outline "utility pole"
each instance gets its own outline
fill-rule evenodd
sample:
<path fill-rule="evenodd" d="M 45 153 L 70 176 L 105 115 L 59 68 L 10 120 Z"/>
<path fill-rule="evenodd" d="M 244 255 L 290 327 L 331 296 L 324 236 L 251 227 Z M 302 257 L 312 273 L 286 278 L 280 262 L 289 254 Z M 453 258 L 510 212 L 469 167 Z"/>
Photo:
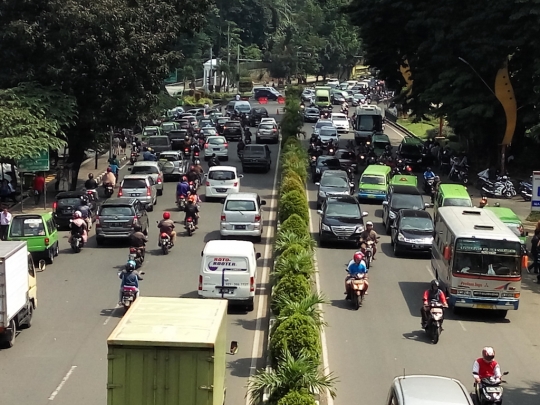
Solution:
<path fill-rule="evenodd" d="M 230 55 L 231 57 L 230 48 L 230 23 L 228 24 L 227 39 L 228 46 L 227 49 L 228 57 L 227 62 L 230 67 Z"/>
<path fill-rule="evenodd" d="M 236 70 L 237 80 L 236 82 L 237 92 L 239 92 L 239 84 L 240 76 L 239 72 L 240 60 L 240 44 L 238 44 L 237 49 L 237 59 Z"/>
<path fill-rule="evenodd" d="M 208 90 L 210 93 L 210 86 L 212 82 L 213 72 L 213 58 L 212 47 L 210 47 L 210 73 L 208 81 Z"/>

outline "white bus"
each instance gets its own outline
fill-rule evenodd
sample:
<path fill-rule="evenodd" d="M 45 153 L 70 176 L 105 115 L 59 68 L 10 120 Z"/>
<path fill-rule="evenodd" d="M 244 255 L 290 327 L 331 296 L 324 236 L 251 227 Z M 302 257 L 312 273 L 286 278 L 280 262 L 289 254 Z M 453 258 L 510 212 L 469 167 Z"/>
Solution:
<path fill-rule="evenodd" d="M 441 282 L 443 290 L 449 296 L 449 304 L 455 311 L 461 307 L 498 310 L 505 317 L 508 310 L 517 310 L 519 305 L 521 282 L 521 272 L 527 258 L 522 256 L 519 238 L 490 211 L 476 208 L 456 207 L 440 207 L 435 218 L 435 231 L 432 249 L 431 265 L 437 279 Z"/>

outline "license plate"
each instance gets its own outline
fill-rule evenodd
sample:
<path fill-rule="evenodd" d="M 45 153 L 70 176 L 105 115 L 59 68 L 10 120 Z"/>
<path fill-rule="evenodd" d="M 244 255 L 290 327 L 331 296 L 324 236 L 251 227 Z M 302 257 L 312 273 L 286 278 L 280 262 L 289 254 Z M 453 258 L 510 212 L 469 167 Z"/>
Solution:
<path fill-rule="evenodd" d="M 414 249 L 418 249 L 422 247 L 419 245 L 412 245 L 413 250 Z"/>
<path fill-rule="evenodd" d="M 112 226 L 115 227 L 122 227 L 122 224 L 120 223 L 113 223 Z"/>
<path fill-rule="evenodd" d="M 494 305 L 492 304 L 475 304 L 474 308 L 481 309 L 494 309 Z"/>
<path fill-rule="evenodd" d="M 213 148 L 213 151 L 220 151 L 220 148 Z"/>
<path fill-rule="evenodd" d="M 246 225 L 236 225 L 233 227 L 237 230 L 244 230 L 246 229 Z"/>
<path fill-rule="evenodd" d="M 132 198 L 133 197 L 137 197 L 140 196 L 140 193 L 131 193 Z"/>
<path fill-rule="evenodd" d="M 229 288 L 220 288 L 219 291 L 220 294 L 233 294 L 234 290 L 235 289 Z"/>
<path fill-rule="evenodd" d="M 227 190 L 226 188 L 216 188 L 216 191 L 220 193 L 224 193 L 228 191 Z"/>
<path fill-rule="evenodd" d="M 368 195 L 368 198 L 375 198 L 375 195 Z"/>
<path fill-rule="evenodd" d="M 341 240 L 348 240 L 348 237 L 339 237 L 336 239 Z"/>

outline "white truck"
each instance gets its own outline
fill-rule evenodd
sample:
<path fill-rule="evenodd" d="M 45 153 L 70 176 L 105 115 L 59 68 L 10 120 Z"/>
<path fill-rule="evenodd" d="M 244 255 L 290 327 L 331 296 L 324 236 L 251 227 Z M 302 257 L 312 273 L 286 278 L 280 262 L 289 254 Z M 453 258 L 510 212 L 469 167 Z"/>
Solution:
<path fill-rule="evenodd" d="M 8 347 L 13 347 L 17 330 L 23 328 L 29 328 L 31 324 L 33 313 L 37 305 L 37 296 L 36 273 L 33 261 L 28 251 L 26 242 L 12 241 L 4 241 L 0 243 L 0 341 Z"/>

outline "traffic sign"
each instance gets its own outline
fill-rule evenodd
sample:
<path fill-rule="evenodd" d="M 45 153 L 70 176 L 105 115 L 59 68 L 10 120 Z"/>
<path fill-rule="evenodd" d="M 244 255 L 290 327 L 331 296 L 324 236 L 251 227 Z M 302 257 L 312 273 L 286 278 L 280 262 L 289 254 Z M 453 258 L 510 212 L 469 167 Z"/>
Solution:
<path fill-rule="evenodd" d="M 49 152 L 50 151 L 46 150 L 41 152 L 38 156 L 30 158 L 31 157 L 24 157 L 18 161 L 18 168 L 19 172 L 31 172 L 48 171 L 50 167 Z"/>

